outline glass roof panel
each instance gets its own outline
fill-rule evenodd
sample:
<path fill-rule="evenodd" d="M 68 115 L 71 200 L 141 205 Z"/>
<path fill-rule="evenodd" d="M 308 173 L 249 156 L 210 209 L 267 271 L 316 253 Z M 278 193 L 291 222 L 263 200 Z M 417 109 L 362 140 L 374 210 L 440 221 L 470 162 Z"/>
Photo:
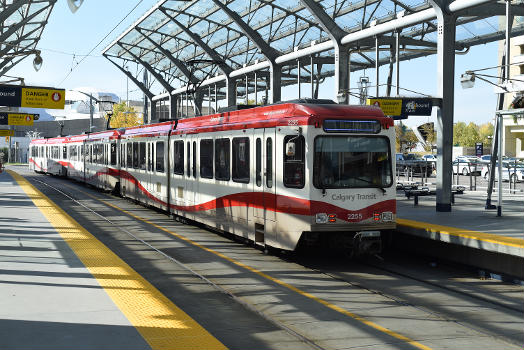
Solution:
<path fill-rule="evenodd" d="M 219 0 L 224 4 L 252 28 L 267 43 L 274 49 L 282 54 L 292 52 L 295 47 L 303 48 L 310 46 L 312 41 L 323 42 L 330 40 L 328 35 L 317 22 L 314 15 L 298 0 Z M 266 59 L 252 40 L 245 35 L 238 24 L 231 18 L 212 0 L 193 0 L 189 1 L 169 0 L 161 0 L 159 5 L 165 8 L 167 12 L 191 31 L 201 37 L 204 43 L 219 56 L 234 70 L 245 65 L 251 65 L 256 60 Z M 317 2 L 342 29 L 348 32 L 358 31 L 363 27 L 369 27 L 376 19 L 379 24 L 394 19 L 396 14 L 402 11 L 407 15 L 432 7 L 426 0 L 322 0 Z M 148 33 L 152 40 L 158 42 L 180 60 L 185 61 L 198 57 L 209 59 L 210 55 L 202 48 L 196 45 L 194 40 L 164 15 L 160 10 L 156 10 L 139 25 L 159 33 Z M 468 40 L 494 33 L 498 30 L 498 20 L 495 16 L 487 19 L 459 17 L 459 23 L 457 27 L 457 40 Z M 436 42 L 436 18 L 423 24 L 418 24 L 402 29 L 402 37 L 432 42 Z M 164 67 L 175 76 L 180 76 L 180 72 L 165 59 L 155 58 L 159 54 L 141 50 L 145 58 L 150 59 L 159 67 Z M 141 45 L 146 48 L 152 48 L 151 44 L 136 33 L 124 35 L 122 41 Z M 369 60 L 357 54 L 351 55 L 352 62 L 373 66 L 374 53 L 367 53 Z M 217 65 L 210 65 L 204 68 L 199 67 L 194 76 L 205 78 L 208 71 L 218 71 Z M 334 51 L 329 50 L 315 54 L 322 57 L 333 57 Z M 381 62 L 387 60 L 391 54 L 387 49 L 380 53 Z M 325 63 L 331 71 L 333 65 Z M 117 50 L 121 55 L 123 50 Z M 391 32 L 384 35 L 391 36 Z M 167 35 L 175 37 L 170 39 Z"/>

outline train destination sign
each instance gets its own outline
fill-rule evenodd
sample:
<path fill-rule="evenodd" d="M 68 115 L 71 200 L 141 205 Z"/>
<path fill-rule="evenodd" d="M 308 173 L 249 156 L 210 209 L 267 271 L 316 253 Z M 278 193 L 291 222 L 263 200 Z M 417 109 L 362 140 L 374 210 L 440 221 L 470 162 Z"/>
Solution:
<path fill-rule="evenodd" d="M 393 117 L 395 120 L 406 119 L 411 115 L 424 116 L 430 116 L 431 114 L 434 99 L 430 98 L 372 98 L 367 100 L 367 104 L 376 106 L 381 108 L 385 115 Z"/>
<path fill-rule="evenodd" d="M 0 112 L 0 125 L 8 125 L 29 126 L 33 126 L 34 120 L 38 120 L 39 114 L 16 113 L 12 113 Z"/>
<path fill-rule="evenodd" d="M 32 87 L 13 85 L 0 85 L 0 106 L 17 107 L 42 108 L 57 109 L 64 109 L 65 103 L 65 89 L 59 89 L 39 87 Z"/>

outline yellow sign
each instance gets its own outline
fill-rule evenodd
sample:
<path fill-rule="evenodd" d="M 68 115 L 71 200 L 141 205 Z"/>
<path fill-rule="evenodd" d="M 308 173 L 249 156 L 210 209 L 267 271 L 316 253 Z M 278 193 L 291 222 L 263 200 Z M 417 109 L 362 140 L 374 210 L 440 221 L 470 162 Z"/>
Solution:
<path fill-rule="evenodd" d="M 6 136 L 6 140 L 8 143 L 9 139 L 9 136 L 14 136 L 14 130 L 10 130 L 0 129 L 0 136 Z"/>
<path fill-rule="evenodd" d="M 8 125 L 30 126 L 32 126 L 34 121 L 34 115 L 30 114 L 9 113 L 8 116 Z"/>
<path fill-rule="evenodd" d="M 65 103 L 65 90 L 56 89 L 36 88 L 22 88 L 21 103 L 21 107 L 39 108 L 60 109 L 64 109 Z"/>
<path fill-rule="evenodd" d="M 387 116 L 400 116 L 402 112 L 402 99 L 367 99 L 367 105 L 371 105 L 376 106 L 382 109 L 383 113 Z"/>

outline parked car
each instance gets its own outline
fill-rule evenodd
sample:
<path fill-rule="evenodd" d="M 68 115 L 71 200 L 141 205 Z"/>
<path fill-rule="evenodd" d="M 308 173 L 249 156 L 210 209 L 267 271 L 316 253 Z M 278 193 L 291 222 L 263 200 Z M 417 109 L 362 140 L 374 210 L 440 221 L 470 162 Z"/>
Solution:
<path fill-rule="evenodd" d="M 491 155 L 482 155 L 480 158 L 480 163 L 482 163 L 486 164 L 490 162 L 491 160 Z"/>
<path fill-rule="evenodd" d="M 508 163 L 503 161 L 502 176 L 502 181 L 507 181 L 511 179 L 511 181 L 516 182 L 524 181 L 524 164 L 514 163 Z M 481 174 L 487 181 L 489 178 L 489 166 L 487 165 L 482 168 Z M 499 169 L 495 169 L 495 181 L 498 181 L 498 170 Z M 498 168 L 498 162 L 495 166 Z"/>
<path fill-rule="evenodd" d="M 432 173 L 434 168 L 431 162 L 425 160 L 420 156 L 416 154 L 412 153 L 407 154 L 397 153 L 396 156 L 396 165 L 399 170 L 405 174 L 411 169 L 413 170 L 413 174 L 421 174 L 425 171 L 426 176 L 430 176 Z"/>
<path fill-rule="evenodd" d="M 468 157 L 457 157 L 452 164 L 453 173 L 456 174 L 469 175 L 470 173 L 473 175 L 477 174 L 480 175 L 481 173 L 481 169 L 478 163 L 477 159 Z"/>

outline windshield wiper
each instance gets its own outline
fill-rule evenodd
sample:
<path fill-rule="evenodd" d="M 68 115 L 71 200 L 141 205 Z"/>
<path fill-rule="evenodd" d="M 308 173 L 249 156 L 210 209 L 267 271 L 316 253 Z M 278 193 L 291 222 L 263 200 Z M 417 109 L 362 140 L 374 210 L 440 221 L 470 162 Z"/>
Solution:
<path fill-rule="evenodd" d="M 354 176 L 349 178 L 354 179 L 362 181 L 370 184 L 375 185 L 373 182 L 366 179 Z M 386 194 L 386 189 L 384 187 L 380 186 L 375 186 L 375 188 L 381 189 L 384 195 Z"/>

